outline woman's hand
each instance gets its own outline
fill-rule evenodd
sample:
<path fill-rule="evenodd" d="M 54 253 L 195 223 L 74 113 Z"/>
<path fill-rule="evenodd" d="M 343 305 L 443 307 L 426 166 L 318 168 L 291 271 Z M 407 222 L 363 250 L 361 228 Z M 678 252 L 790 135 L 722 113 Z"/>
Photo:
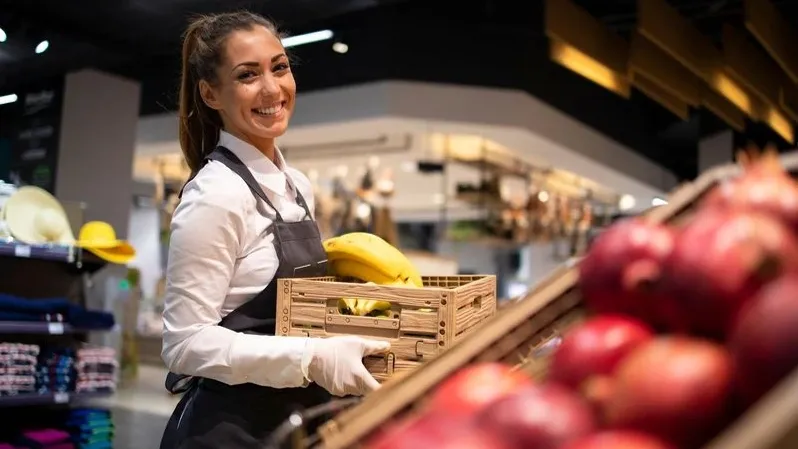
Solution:
<path fill-rule="evenodd" d="M 326 338 L 312 338 L 308 340 L 302 363 L 303 371 L 308 379 L 316 383 L 335 396 L 362 395 L 377 389 L 380 385 L 367 370 L 362 362 L 362 357 L 387 352 L 390 348 L 390 343 L 385 341 L 372 340 L 354 336 L 341 336 Z"/>

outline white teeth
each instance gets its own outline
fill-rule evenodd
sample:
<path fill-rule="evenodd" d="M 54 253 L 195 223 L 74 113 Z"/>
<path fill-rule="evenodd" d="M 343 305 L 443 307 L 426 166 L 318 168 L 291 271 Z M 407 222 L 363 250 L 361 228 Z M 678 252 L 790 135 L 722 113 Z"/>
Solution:
<path fill-rule="evenodd" d="M 276 106 L 271 107 L 267 108 L 256 108 L 255 110 L 258 114 L 265 115 L 273 115 L 281 111 L 283 107 L 281 103 Z"/>

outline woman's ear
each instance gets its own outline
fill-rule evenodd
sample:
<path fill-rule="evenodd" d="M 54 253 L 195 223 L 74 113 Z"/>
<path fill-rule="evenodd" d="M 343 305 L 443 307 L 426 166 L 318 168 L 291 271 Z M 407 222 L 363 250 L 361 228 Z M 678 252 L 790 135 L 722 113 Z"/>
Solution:
<path fill-rule="evenodd" d="M 221 110 L 221 104 L 219 98 L 215 89 L 205 80 L 201 80 L 199 83 L 199 90 L 202 100 L 206 105 L 212 109 L 217 110 Z"/>

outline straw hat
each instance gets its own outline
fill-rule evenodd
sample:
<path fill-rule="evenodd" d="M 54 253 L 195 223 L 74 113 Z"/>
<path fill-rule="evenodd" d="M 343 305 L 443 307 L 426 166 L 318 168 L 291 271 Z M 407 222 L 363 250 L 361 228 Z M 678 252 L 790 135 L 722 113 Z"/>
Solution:
<path fill-rule="evenodd" d="M 125 264 L 131 261 L 135 257 L 136 253 L 135 249 L 126 241 L 118 239 L 114 229 L 109 223 L 101 221 L 91 221 L 84 224 L 81 228 L 79 234 L 79 238 L 75 245 L 88 251 L 109 262 L 117 264 Z"/>
<path fill-rule="evenodd" d="M 22 186 L 8 198 L 3 209 L 3 214 L 11 235 L 17 240 L 30 244 L 44 244 L 49 243 L 72 244 L 75 239 L 66 213 L 59 201 L 46 190 L 33 186 Z"/>

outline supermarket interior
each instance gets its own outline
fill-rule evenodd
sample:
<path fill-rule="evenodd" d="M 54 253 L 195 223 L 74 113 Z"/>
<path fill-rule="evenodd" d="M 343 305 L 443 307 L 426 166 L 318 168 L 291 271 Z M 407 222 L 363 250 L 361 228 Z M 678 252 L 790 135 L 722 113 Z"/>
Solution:
<path fill-rule="evenodd" d="M 798 118 L 798 2 L 789 0 L 81 0 L 74 2 L 0 0 L 0 449 L 798 449 L 798 162 L 794 131 Z"/>

